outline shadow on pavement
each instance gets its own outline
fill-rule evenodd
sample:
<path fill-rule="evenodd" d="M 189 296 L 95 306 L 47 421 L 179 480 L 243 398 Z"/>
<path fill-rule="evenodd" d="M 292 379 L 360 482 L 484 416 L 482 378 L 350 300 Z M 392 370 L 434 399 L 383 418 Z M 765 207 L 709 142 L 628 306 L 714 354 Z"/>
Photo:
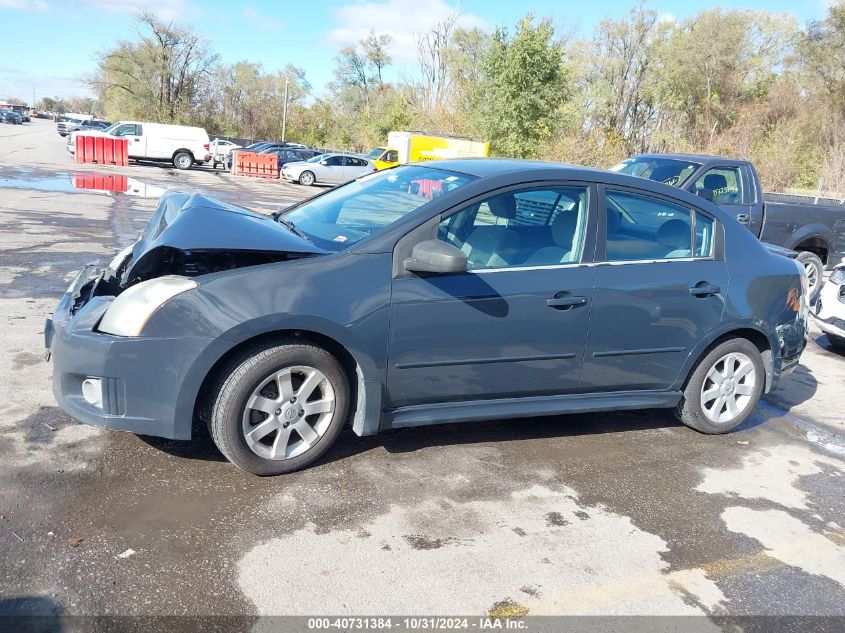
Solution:
<path fill-rule="evenodd" d="M 787 412 L 793 408 L 811 399 L 817 391 L 818 383 L 811 371 L 806 366 L 799 364 L 790 375 L 782 379 L 775 391 L 764 396 L 765 401 Z"/>
<path fill-rule="evenodd" d="M 383 431 L 375 436 L 359 437 L 347 427 L 329 451 L 315 465 L 343 459 L 380 447 L 391 453 L 414 452 L 428 447 L 573 437 L 683 426 L 676 419 L 671 411 L 660 409 L 589 414 L 576 414 L 512 419 L 499 421 L 444 424 Z M 189 441 L 177 441 L 145 436 L 137 436 L 150 446 L 174 456 L 186 459 L 206 461 L 225 461 L 213 442 L 205 425 L 195 424 L 193 431 L 193 439 Z M 753 416 L 742 425 L 742 429 L 750 428 L 762 422 Z"/>

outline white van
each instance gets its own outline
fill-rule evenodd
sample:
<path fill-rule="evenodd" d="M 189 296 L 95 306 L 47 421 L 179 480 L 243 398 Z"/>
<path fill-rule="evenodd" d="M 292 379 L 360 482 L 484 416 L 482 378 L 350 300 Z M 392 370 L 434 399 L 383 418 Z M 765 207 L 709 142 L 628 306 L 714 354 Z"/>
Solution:
<path fill-rule="evenodd" d="M 68 138 L 68 149 L 72 154 L 75 149 L 75 136 L 80 133 L 89 136 L 110 136 L 126 138 L 128 142 L 128 156 L 133 159 L 172 162 L 177 169 L 188 169 L 194 164 L 208 162 L 211 158 L 209 137 L 205 129 L 197 127 L 130 121 L 119 121 L 101 132 L 75 132 Z"/>

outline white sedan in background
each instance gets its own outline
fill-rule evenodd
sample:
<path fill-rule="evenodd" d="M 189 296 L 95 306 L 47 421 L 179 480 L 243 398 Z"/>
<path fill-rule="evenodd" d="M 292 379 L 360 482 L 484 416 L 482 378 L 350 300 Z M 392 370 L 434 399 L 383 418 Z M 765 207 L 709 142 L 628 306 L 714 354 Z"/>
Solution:
<path fill-rule="evenodd" d="M 308 186 L 315 184 L 341 184 L 355 179 L 361 176 L 377 171 L 376 167 L 367 158 L 342 154 L 322 154 L 305 161 L 300 161 L 288 163 L 283 166 L 281 176 L 286 180 Z"/>
<path fill-rule="evenodd" d="M 825 333 L 832 344 L 839 349 L 845 350 L 845 264 L 839 264 L 832 272 L 828 280 L 823 286 L 815 305 L 814 315 L 818 326 Z"/>

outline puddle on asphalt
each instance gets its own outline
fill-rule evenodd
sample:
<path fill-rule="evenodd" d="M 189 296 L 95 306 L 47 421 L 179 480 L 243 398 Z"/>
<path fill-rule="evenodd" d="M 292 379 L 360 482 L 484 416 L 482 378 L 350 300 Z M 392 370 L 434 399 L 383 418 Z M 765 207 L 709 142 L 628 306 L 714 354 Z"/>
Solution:
<path fill-rule="evenodd" d="M 117 193 L 135 197 L 148 198 L 160 198 L 167 189 L 161 186 L 144 182 L 121 174 L 104 174 L 89 172 L 63 173 L 56 176 L 49 176 L 41 177 L 35 174 L 27 173 L 13 177 L 0 177 L 0 188 L 32 190 L 63 193 L 86 192 Z"/>

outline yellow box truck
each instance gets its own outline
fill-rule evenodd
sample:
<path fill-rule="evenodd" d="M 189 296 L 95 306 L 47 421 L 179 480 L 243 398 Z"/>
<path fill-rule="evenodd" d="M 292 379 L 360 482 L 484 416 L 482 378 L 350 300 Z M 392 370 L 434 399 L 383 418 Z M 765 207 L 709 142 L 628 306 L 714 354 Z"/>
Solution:
<path fill-rule="evenodd" d="M 465 138 L 442 136 L 436 136 L 414 132 L 391 131 L 388 135 L 388 142 L 387 147 L 378 147 L 369 152 L 368 157 L 379 170 L 388 168 L 400 164 L 430 160 L 471 157 L 487 157 L 489 150 L 489 143 Z"/>

